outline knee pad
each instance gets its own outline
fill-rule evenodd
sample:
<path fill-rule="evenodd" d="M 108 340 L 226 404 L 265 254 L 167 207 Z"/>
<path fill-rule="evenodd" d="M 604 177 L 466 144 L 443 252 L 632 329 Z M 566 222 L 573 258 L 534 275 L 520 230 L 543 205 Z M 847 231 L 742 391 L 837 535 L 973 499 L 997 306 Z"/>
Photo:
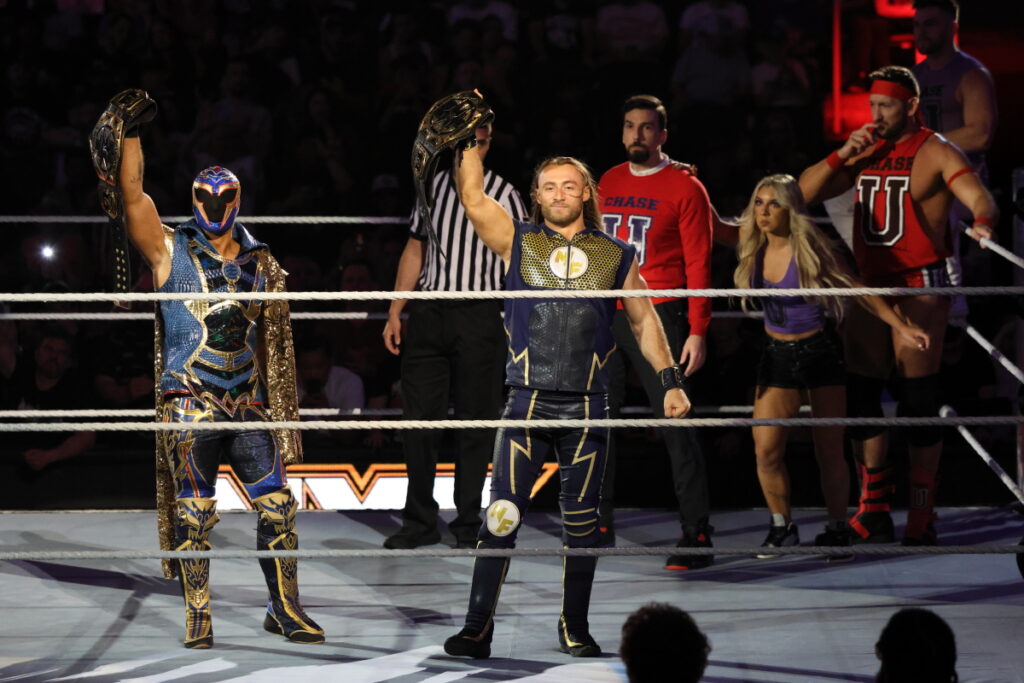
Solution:
<path fill-rule="evenodd" d="M 282 538 L 290 538 L 293 534 L 295 526 L 295 516 L 298 504 L 289 488 L 285 487 L 252 499 L 252 502 L 258 513 L 257 537 L 261 544 L 265 544 L 269 550 L 279 546 L 284 547 L 291 543 L 282 543 Z"/>
<path fill-rule="evenodd" d="M 521 502 L 509 499 L 497 499 L 490 503 L 485 512 L 485 522 L 481 529 L 479 540 L 488 546 L 502 548 L 513 547 L 522 521 L 522 511 L 525 507 Z"/>
<path fill-rule="evenodd" d="M 194 498 L 190 497 L 177 499 L 176 533 L 178 545 L 177 550 L 210 550 L 209 536 L 212 529 L 219 520 L 219 516 L 216 511 L 216 500 L 212 498 Z"/>
<path fill-rule="evenodd" d="M 852 417 L 882 417 L 881 396 L 884 385 L 884 380 L 848 372 L 846 385 L 847 401 L 847 416 Z M 881 426 L 869 425 L 847 426 L 847 433 L 852 440 L 863 441 L 872 438 L 884 432 L 885 428 Z"/>
<path fill-rule="evenodd" d="M 901 379 L 900 396 L 897 414 L 902 417 L 938 417 L 938 375 L 934 374 L 923 377 L 915 378 L 905 378 Z M 937 426 L 924 426 L 920 427 L 907 427 L 904 432 L 909 445 L 916 447 L 926 447 L 934 445 L 941 440 L 941 428 Z"/>
<path fill-rule="evenodd" d="M 599 513 L 597 508 L 584 502 L 578 502 L 574 499 L 568 502 L 562 500 L 561 508 L 563 527 L 563 544 L 571 548 L 578 548 L 593 547 L 598 544 L 600 535 L 598 527 Z"/>

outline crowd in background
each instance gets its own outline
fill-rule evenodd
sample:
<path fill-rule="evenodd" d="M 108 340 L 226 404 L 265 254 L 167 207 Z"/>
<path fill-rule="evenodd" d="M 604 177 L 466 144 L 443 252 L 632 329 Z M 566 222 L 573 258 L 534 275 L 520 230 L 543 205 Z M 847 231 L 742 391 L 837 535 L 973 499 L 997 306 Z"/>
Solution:
<path fill-rule="evenodd" d="M 721 214 L 738 212 L 756 180 L 768 173 L 798 173 L 830 148 L 823 134 L 822 103 L 829 89 L 831 1 L 821 0 L 740 1 L 560 0 L 459 0 L 360 2 L 352 0 L 52 0 L 44 2 L 1 1 L 0 156 L 5 178 L 0 215 L 100 215 L 87 142 L 89 132 L 113 93 L 139 86 L 157 101 L 160 114 L 141 132 L 146 159 L 145 188 L 165 217 L 189 213 L 191 180 L 200 169 L 217 163 L 231 169 L 242 179 L 242 223 L 246 216 L 306 215 L 409 216 L 414 197 L 408 160 L 418 123 L 433 101 L 450 92 L 478 88 L 497 114 L 488 165 L 527 194 L 532 168 L 543 157 L 566 154 L 585 160 L 598 174 L 622 160 L 620 106 L 626 96 L 644 91 L 659 96 L 669 105 L 669 154 L 693 164 Z M 401 224 L 251 225 L 288 271 L 291 291 L 390 290 L 408 227 Z M 397 407 L 398 366 L 381 344 L 382 320 L 295 322 L 304 406 Z M 0 291 L 103 291 L 110 285 L 105 228 L 98 224 L 43 223 L 4 226 L 7 248 L 0 252 Z M 113 336 L 108 323 L 60 321 L 78 402 L 99 407 L 151 407 L 152 331 L 148 323 L 122 322 Z M 708 335 L 709 364 L 697 377 L 698 404 L 749 404 L 761 331 L 757 322 L 716 318 Z M 871 3 L 852 2 L 846 26 L 857 35 L 843 84 L 853 89 L 871 68 L 906 57 L 878 46 L 880 28 Z M 33 368 L 46 330 L 40 322 L 0 323 L 0 390 L 14 395 L 16 367 Z M 948 395 L 982 397 L 997 394 L 993 366 L 975 344 L 956 337 L 947 343 L 948 364 L 974 368 L 943 388 Z M 716 247 L 712 286 L 729 287 L 735 257 Z M 385 311 L 387 305 L 301 302 L 293 310 Z M 738 432 L 718 431 L 716 451 L 740 451 Z M 353 432 L 333 437 L 381 445 L 387 437 Z M 150 291 L 152 282 L 136 255 L 137 290 Z M 347 389 L 328 395 L 328 380 L 342 369 Z M 45 310 L 101 310 L 94 306 L 51 306 Z"/>

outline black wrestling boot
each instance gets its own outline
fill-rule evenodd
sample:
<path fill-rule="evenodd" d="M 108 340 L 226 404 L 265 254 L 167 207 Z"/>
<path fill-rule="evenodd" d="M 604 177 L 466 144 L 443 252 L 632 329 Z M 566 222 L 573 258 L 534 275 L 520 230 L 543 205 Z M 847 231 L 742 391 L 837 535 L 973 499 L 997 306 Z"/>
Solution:
<path fill-rule="evenodd" d="M 682 535 L 675 546 L 679 548 L 712 548 L 711 534 L 714 530 L 705 517 L 695 526 L 684 527 Z M 714 556 L 709 554 L 689 554 L 684 551 L 668 556 L 664 566 L 668 570 L 680 571 L 700 569 L 710 566 L 714 560 Z"/>
<path fill-rule="evenodd" d="M 598 558 L 591 556 L 566 556 L 563 560 L 563 593 L 562 612 L 558 621 L 559 650 L 575 657 L 597 657 L 601 652 L 600 648 L 589 634 L 588 613 L 592 586 Z"/>
<path fill-rule="evenodd" d="M 492 618 L 482 632 L 473 630 L 465 626 L 460 632 L 448 638 L 444 644 L 444 650 L 448 655 L 460 657 L 469 657 L 475 659 L 484 659 L 489 657 L 491 652 L 490 646 L 492 641 L 494 627 Z"/>
<path fill-rule="evenodd" d="M 566 624 L 565 618 L 560 616 L 558 626 L 559 650 L 574 657 L 598 657 L 601 653 L 601 648 L 590 635 L 587 629 L 579 630 L 571 630 Z"/>
<path fill-rule="evenodd" d="M 312 644 L 325 642 L 324 632 L 304 611 L 299 599 L 297 579 L 297 558 L 292 558 L 259 560 L 270 595 L 263 626 L 266 631 L 285 636 L 289 641 Z M 294 550 L 299 546 L 294 529 L 297 504 L 289 488 L 283 488 L 252 500 L 258 512 L 257 550 Z"/>
<path fill-rule="evenodd" d="M 445 641 L 444 648 L 449 655 L 479 658 L 490 657 L 490 645 L 494 630 L 493 618 L 502 586 L 506 576 L 509 564 L 509 557 L 477 557 L 475 561 L 468 609 L 464 628 L 459 632 Z M 478 548 L 499 548 L 480 541 Z"/>

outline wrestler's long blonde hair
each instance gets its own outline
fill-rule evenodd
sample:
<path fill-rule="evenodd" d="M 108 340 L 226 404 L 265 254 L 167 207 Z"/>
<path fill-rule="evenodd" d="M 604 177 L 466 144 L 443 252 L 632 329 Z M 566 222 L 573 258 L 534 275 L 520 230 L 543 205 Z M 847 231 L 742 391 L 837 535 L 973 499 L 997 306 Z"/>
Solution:
<path fill-rule="evenodd" d="M 855 286 L 854 280 L 837 259 L 834 244 L 813 222 L 809 215 L 797 180 L 789 174 L 774 174 L 759 180 L 740 219 L 740 236 L 737 248 L 738 264 L 734 274 L 735 287 L 744 289 L 752 287 L 758 255 L 767 243 L 767 235 L 756 226 L 755 199 L 762 188 L 769 187 L 774 190 L 779 204 L 789 212 L 789 238 L 801 288 L 834 288 Z M 834 296 L 806 297 L 808 301 L 822 306 L 828 314 L 838 320 L 842 319 L 844 308 L 843 298 Z M 751 297 L 742 297 L 742 308 L 747 311 Z"/>

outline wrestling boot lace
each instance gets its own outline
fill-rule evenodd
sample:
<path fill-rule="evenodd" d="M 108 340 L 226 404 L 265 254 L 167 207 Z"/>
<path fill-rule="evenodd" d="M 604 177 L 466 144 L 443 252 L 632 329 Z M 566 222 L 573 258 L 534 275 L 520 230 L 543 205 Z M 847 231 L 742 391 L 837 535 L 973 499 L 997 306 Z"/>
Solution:
<path fill-rule="evenodd" d="M 676 545 L 679 548 L 712 548 L 711 533 L 715 530 L 704 520 L 694 527 L 685 527 L 682 535 Z M 676 553 L 668 557 L 664 565 L 665 569 L 679 571 L 700 569 L 710 566 L 714 560 L 714 556 L 709 554 L 705 555 L 698 555 L 683 553 Z"/>
<path fill-rule="evenodd" d="M 484 659 L 490 657 L 494 626 L 493 619 L 489 619 L 483 632 L 478 632 L 467 627 L 445 640 L 444 649 L 448 655 L 460 657 L 467 657 L 475 659 Z"/>
<path fill-rule="evenodd" d="M 591 636 L 585 626 L 581 629 L 569 629 L 565 620 L 564 616 L 560 616 L 558 626 L 559 650 L 574 657 L 598 657 L 601 653 L 601 649 Z"/>

